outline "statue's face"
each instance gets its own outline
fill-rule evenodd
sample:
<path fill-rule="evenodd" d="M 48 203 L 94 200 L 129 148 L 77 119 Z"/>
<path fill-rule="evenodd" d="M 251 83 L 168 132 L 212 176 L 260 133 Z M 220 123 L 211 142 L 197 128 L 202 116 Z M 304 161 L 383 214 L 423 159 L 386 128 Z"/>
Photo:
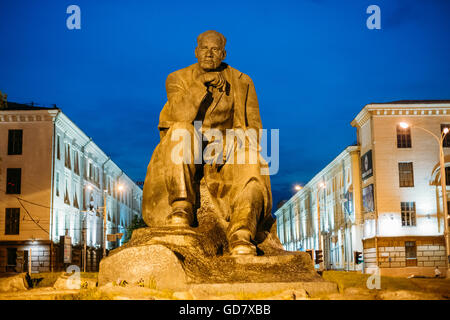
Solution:
<path fill-rule="evenodd" d="M 226 52 L 222 45 L 221 39 L 213 35 L 204 37 L 200 40 L 196 49 L 195 50 L 195 56 L 197 57 L 199 66 L 206 71 L 217 69 L 226 56 Z"/>

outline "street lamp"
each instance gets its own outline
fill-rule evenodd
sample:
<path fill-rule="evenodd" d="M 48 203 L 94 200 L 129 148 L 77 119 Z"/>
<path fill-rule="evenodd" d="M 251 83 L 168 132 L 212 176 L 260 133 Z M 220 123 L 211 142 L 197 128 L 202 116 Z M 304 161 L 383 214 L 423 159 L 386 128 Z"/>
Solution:
<path fill-rule="evenodd" d="M 446 136 L 449 132 L 449 128 L 445 127 L 442 131 L 439 137 L 430 131 L 424 128 L 417 126 L 410 126 L 407 122 L 402 122 L 398 125 L 405 129 L 409 127 L 413 128 L 412 127 L 420 129 L 430 134 L 435 138 L 439 145 L 440 174 L 441 176 L 442 198 L 443 202 L 444 224 L 444 238 L 446 250 L 447 262 L 447 278 L 450 277 L 449 262 L 450 252 L 449 244 L 448 219 L 448 213 L 447 196 L 446 185 L 445 168 L 445 164 L 443 146 L 443 142 Z"/>
<path fill-rule="evenodd" d="M 325 183 L 324 182 L 320 182 L 318 185 L 316 195 L 317 214 L 318 218 L 318 224 L 319 244 L 319 250 L 321 250 L 323 254 L 323 241 L 321 230 L 321 224 L 320 205 L 319 192 L 326 187 Z M 319 270 L 323 270 L 324 268 L 324 264 L 323 259 L 319 264 Z"/>
<path fill-rule="evenodd" d="M 294 189 L 297 191 L 299 191 L 304 188 L 300 185 L 298 184 L 294 186 Z"/>

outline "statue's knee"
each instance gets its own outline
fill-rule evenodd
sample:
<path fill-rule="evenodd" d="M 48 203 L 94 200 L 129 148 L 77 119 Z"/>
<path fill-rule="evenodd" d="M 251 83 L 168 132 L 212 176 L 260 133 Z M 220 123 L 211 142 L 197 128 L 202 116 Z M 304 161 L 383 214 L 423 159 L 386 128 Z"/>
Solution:
<path fill-rule="evenodd" d="M 243 198 L 245 204 L 246 203 L 257 204 L 257 205 L 261 204 L 264 200 L 264 198 L 260 184 L 255 181 L 250 181 L 244 188 L 242 194 L 241 192 L 240 198 Z"/>

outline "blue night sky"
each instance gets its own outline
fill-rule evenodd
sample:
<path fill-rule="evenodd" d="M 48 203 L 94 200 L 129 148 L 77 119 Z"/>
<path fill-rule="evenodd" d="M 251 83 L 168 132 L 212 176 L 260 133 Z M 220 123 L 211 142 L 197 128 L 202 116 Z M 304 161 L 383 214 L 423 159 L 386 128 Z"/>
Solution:
<path fill-rule="evenodd" d="M 450 1 L 427 0 L 419 1 L 335 1 L 331 0 L 275 1 L 218 1 L 214 2 L 174 1 L 93 1 L 1 0 L 0 8 L 0 91 L 8 93 L 8 100 L 23 103 L 33 102 L 48 106 L 55 103 L 135 181 L 143 181 L 152 152 L 159 140 L 157 125 L 160 111 L 166 100 L 165 81 L 168 74 L 196 62 L 194 51 L 198 34 L 209 29 L 217 30 L 227 37 L 227 63 L 250 76 L 255 83 L 264 128 L 280 130 L 280 171 L 271 177 L 274 202 L 291 197 L 294 183 L 306 183 L 345 148 L 356 142 L 356 130 L 349 124 L 366 103 L 408 99 L 450 99 Z M 373 3 L 381 8 L 381 30 L 370 30 L 366 27 L 367 7 Z M 76 3 L 81 9 L 81 30 L 66 29 L 67 7 Z"/>

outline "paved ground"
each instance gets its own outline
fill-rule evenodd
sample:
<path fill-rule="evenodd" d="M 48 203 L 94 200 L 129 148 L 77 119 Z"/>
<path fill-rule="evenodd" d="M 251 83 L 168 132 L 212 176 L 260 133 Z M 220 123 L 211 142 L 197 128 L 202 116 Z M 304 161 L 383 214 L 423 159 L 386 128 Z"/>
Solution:
<path fill-rule="evenodd" d="M 379 289 L 368 289 L 367 280 L 370 275 L 366 275 L 355 272 L 333 271 L 325 271 L 323 275 L 325 280 L 337 283 L 339 289 L 338 293 L 310 296 L 306 291 L 285 290 L 281 292 L 272 292 L 229 294 L 207 297 L 211 299 L 236 300 L 266 299 L 273 300 L 287 300 L 291 299 L 306 300 L 312 299 L 329 300 L 450 300 L 450 279 L 416 278 L 409 279 L 403 278 L 380 277 Z M 173 292 L 165 290 L 157 290 L 157 288 L 145 288 L 127 285 L 123 287 L 112 284 L 101 288 L 94 287 L 92 283 L 96 274 L 82 274 L 82 282 L 87 279 L 92 287 L 78 290 L 56 289 L 53 286 L 61 274 L 53 274 L 33 275 L 35 287 L 26 291 L 0 293 L 0 300 L 62 300 L 66 299 L 85 300 L 113 299 L 117 300 L 136 299 L 154 300 L 165 299 L 202 299 L 206 297 L 199 297 L 195 291 L 179 292 Z"/>

